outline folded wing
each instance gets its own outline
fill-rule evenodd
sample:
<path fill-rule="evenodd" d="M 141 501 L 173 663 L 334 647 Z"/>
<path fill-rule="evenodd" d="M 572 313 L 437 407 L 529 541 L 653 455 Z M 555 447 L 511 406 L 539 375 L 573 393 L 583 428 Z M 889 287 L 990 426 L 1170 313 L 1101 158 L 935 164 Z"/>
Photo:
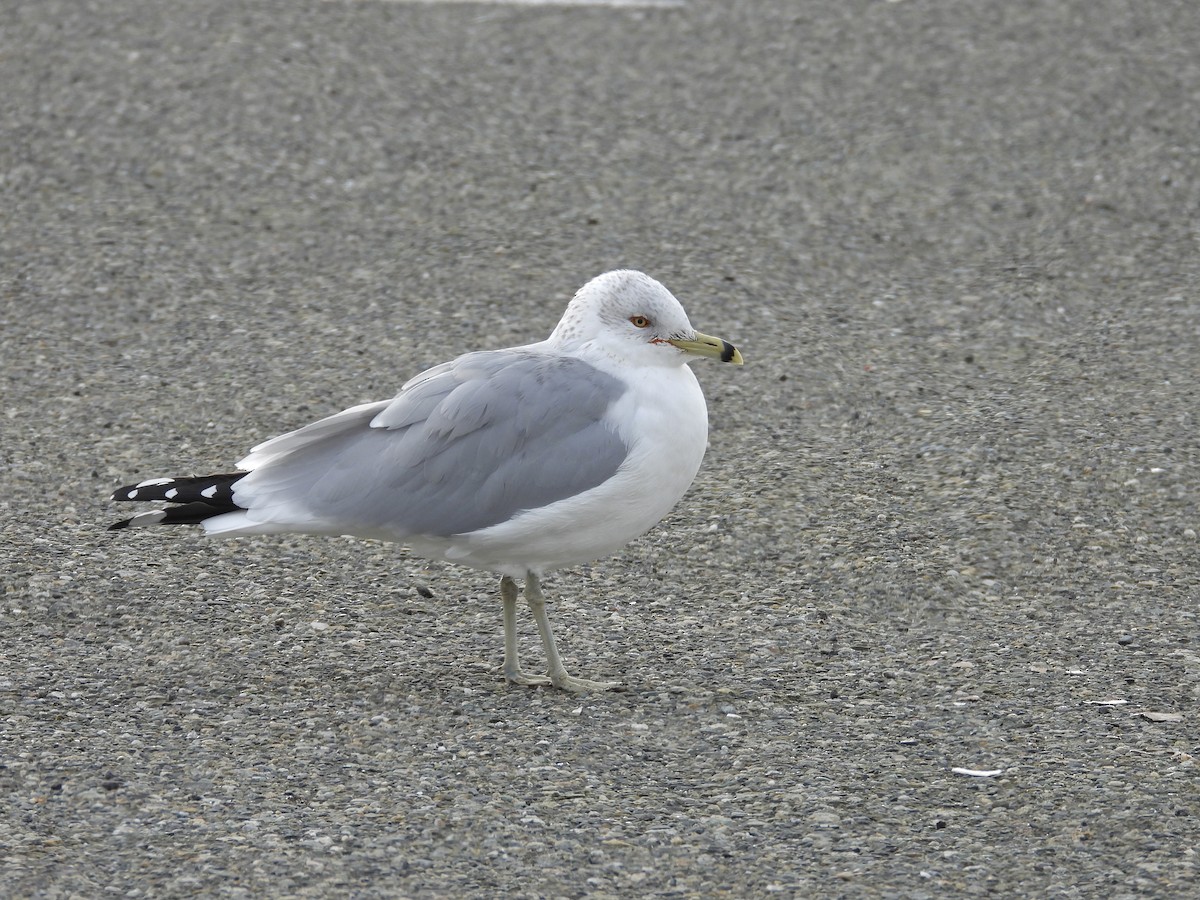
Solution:
<path fill-rule="evenodd" d="M 413 378 L 393 400 L 357 406 L 257 446 L 239 465 L 252 471 L 234 485 L 234 501 L 244 510 L 206 520 L 209 532 L 304 531 L 402 537 L 412 535 L 447 537 L 493 526 L 518 514 L 588 490 L 611 478 L 626 458 L 627 448 L 605 415 L 625 389 L 623 383 L 578 359 L 526 350 L 502 350 L 468 354 Z"/>

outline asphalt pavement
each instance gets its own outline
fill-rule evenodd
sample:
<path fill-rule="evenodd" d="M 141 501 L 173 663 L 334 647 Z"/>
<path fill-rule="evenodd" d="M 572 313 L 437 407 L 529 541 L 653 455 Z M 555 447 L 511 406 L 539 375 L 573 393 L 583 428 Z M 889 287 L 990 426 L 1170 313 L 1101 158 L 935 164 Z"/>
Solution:
<path fill-rule="evenodd" d="M 0 10 L 0 897 L 157 897 L 1188 897 L 1200 894 L 1200 542 L 1200 8 L 1192 1 L 701 0 L 644 6 L 373 2 L 41 0 Z M 693 489 L 663 524 L 620 554 L 546 579 L 561 651 L 572 673 L 624 682 L 622 693 L 577 695 L 505 685 L 496 579 L 372 542 L 294 536 L 215 541 L 187 529 L 108 534 L 111 489 L 139 478 L 222 471 L 260 441 L 356 403 L 386 398 L 419 369 L 466 351 L 543 339 L 579 284 L 614 267 L 643 268 L 678 295 L 697 327 L 737 343 L 746 366 L 698 365 L 711 413 L 710 450 Z M 526 666 L 541 659 L 531 621 L 521 618 Z"/>

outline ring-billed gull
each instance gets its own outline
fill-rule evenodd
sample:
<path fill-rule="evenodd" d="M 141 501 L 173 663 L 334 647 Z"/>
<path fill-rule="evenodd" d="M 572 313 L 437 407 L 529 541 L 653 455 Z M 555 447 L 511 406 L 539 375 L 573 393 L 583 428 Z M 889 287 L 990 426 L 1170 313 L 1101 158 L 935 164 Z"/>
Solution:
<path fill-rule="evenodd" d="M 153 479 L 116 490 L 112 500 L 165 501 L 174 504 L 113 524 L 111 529 L 162 524 L 201 524 L 209 535 L 308 533 L 356 536 L 402 542 L 421 554 L 499 573 L 505 635 L 504 675 L 510 682 L 580 691 L 615 688 L 618 684 L 568 676 L 556 648 L 539 582 L 546 571 L 607 556 L 658 523 L 685 493 L 697 472 L 708 442 L 705 398 L 687 362 L 703 356 L 741 365 L 741 353 L 727 341 L 694 331 L 681 304 L 663 285 L 639 271 L 616 270 L 597 277 L 580 289 L 547 340 L 515 348 L 468 353 L 409 379 L 393 399 L 356 406 L 260 444 L 238 463 L 238 473 Z M 548 676 L 526 675 L 519 666 L 516 629 L 517 579 L 524 579 L 524 596 L 537 624 L 547 658 Z"/>

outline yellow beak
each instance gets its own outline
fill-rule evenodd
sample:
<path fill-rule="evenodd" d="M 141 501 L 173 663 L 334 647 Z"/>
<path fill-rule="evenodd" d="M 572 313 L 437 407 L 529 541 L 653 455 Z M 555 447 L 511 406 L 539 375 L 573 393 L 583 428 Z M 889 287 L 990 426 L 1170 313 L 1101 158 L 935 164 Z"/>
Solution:
<path fill-rule="evenodd" d="M 700 356 L 714 358 L 737 365 L 742 365 L 744 361 L 739 351 L 731 343 L 720 338 L 697 332 L 692 340 L 676 339 L 668 339 L 668 343 L 686 352 Z"/>

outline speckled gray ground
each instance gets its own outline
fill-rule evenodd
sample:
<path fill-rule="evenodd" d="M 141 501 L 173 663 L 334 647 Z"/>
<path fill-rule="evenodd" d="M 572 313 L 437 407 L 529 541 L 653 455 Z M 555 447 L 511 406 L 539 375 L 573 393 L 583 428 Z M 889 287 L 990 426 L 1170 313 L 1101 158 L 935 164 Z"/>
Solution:
<path fill-rule="evenodd" d="M 3 382 L 0 656 L 0 892 L 5 896 L 708 897 L 1189 896 L 1197 886 L 1200 402 L 1200 13 L 1192 1 L 707 2 L 656 11 L 351 2 L 196 2 L 40 0 L 0 12 L 0 348 Z M 366 542 L 296 538 L 212 542 L 186 530 L 107 535 L 107 492 L 128 478 L 219 470 L 258 440 L 357 402 L 389 396 L 409 374 L 454 353 L 544 337 L 579 283 L 616 265 L 643 267 L 677 292 L 700 327 L 738 342 L 747 367 L 701 366 L 713 419 L 710 454 L 694 489 L 664 525 L 617 557 L 552 577 L 553 617 L 573 672 L 625 680 L 626 693 L 578 697 L 502 684 L 500 615 L 493 579 Z"/>

